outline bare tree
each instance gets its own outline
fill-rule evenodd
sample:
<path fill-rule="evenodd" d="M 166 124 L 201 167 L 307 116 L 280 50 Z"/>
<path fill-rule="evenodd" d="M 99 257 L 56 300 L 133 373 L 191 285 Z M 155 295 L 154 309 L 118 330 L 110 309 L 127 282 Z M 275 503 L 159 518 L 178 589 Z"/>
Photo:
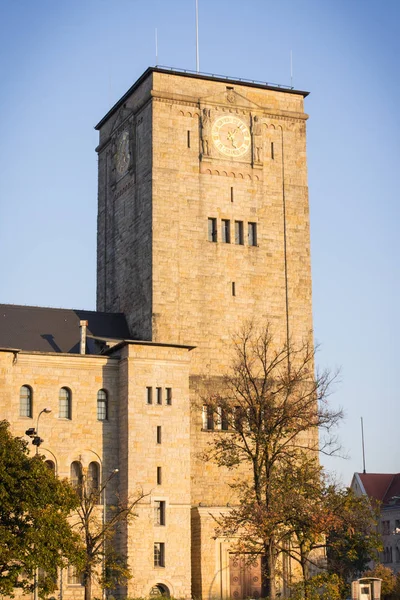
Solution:
<path fill-rule="evenodd" d="M 276 597 L 275 585 L 277 558 L 291 531 L 288 517 L 291 481 L 294 487 L 300 469 L 307 463 L 317 460 L 318 451 L 331 454 L 339 449 L 332 431 L 342 417 L 342 411 L 330 409 L 327 402 L 330 386 L 335 376 L 326 371 L 315 374 L 313 346 L 305 342 L 299 349 L 289 344 L 278 350 L 274 344 L 269 325 L 259 328 L 251 324 L 244 327 L 234 341 L 234 357 L 230 373 L 225 377 L 222 389 L 209 391 L 206 400 L 216 419 L 229 421 L 229 428 L 214 437 L 205 458 L 233 470 L 239 467 L 237 481 L 233 485 L 237 493 L 238 505 L 218 519 L 217 534 L 236 539 L 236 550 L 261 554 L 263 558 L 263 596 Z M 319 433 L 322 429 L 327 434 L 320 439 Z"/>
<path fill-rule="evenodd" d="M 82 574 L 85 591 L 84 596 L 85 600 L 91 600 L 92 592 L 92 582 L 95 577 L 103 589 L 123 583 L 131 577 L 125 556 L 118 552 L 115 539 L 119 525 L 132 519 L 136 516 L 135 507 L 146 495 L 139 489 L 134 498 L 121 499 L 116 492 L 114 495 L 115 501 L 106 508 L 105 501 L 107 489 L 111 481 L 118 471 L 114 469 L 100 485 L 84 473 L 80 477 L 75 487 L 79 500 L 79 504 L 75 514 L 77 518 L 72 527 L 77 529 L 81 536 L 83 549 L 80 570 Z"/>

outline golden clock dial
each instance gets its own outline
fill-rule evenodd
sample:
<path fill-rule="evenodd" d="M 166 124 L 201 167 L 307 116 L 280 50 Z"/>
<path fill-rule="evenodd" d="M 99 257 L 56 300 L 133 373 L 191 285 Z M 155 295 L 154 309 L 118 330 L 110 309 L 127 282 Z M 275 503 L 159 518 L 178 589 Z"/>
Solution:
<path fill-rule="evenodd" d="M 212 139 L 215 146 L 219 152 L 228 157 L 238 157 L 242 156 L 249 150 L 251 142 L 251 137 L 249 129 L 245 123 L 239 118 L 233 115 L 227 115 L 217 118 L 214 122 L 212 128 Z"/>
<path fill-rule="evenodd" d="M 118 141 L 117 150 L 116 168 L 119 174 L 122 175 L 126 172 L 129 166 L 130 161 L 129 142 L 129 131 L 124 131 L 121 135 Z"/>

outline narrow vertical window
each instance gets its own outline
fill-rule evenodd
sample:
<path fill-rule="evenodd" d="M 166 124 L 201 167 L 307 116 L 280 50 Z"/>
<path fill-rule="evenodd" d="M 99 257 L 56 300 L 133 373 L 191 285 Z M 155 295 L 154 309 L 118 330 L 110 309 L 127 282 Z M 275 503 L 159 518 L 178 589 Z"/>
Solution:
<path fill-rule="evenodd" d="M 251 246 L 257 246 L 257 224 L 253 222 L 249 222 L 248 225 L 248 245 Z"/>
<path fill-rule="evenodd" d="M 236 293 L 235 282 L 232 282 L 232 296 L 236 296 Z"/>
<path fill-rule="evenodd" d="M 160 542 L 155 542 L 154 545 L 154 566 L 157 567 L 164 567 L 165 565 L 165 544 Z"/>
<path fill-rule="evenodd" d="M 221 223 L 222 227 L 222 242 L 225 243 L 230 243 L 230 220 L 224 219 L 223 219 Z"/>
<path fill-rule="evenodd" d="M 242 245 L 244 244 L 243 223 L 243 221 L 235 221 L 235 244 Z"/>
<path fill-rule="evenodd" d="M 56 474 L 55 463 L 51 460 L 46 460 L 45 463 L 49 470 L 50 470 L 54 473 L 52 474 Z"/>
<path fill-rule="evenodd" d="M 172 403 L 172 388 L 168 387 L 166 389 L 166 403 L 167 405 L 171 405 Z"/>
<path fill-rule="evenodd" d="M 72 487 L 79 490 L 82 484 L 82 466 L 80 462 L 76 461 L 75 461 L 71 463 L 70 472 L 70 480 Z"/>
<path fill-rule="evenodd" d="M 231 192 L 230 197 L 232 203 L 234 200 L 234 189 L 235 188 L 231 187 Z"/>
<path fill-rule="evenodd" d="M 154 506 L 154 519 L 155 525 L 164 526 L 166 522 L 165 515 L 165 501 L 155 501 Z"/>
<path fill-rule="evenodd" d="M 161 426 L 157 426 L 157 432 L 156 434 L 157 444 L 161 444 L 162 435 L 161 431 Z"/>
<path fill-rule="evenodd" d="M 215 218 L 208 218 L 208 241 L 215 242 L 217 242 L 217 219 Z"/>
<path fill-rule="evenodd" d="M 163 467 L 159 466 L 157 468 L 157 485 L 161 485 L 162 483 L 162 468 Z"/>
<path fill-rule="evenodd" d="M 227 431 L 229 428 L 229 423 L 228 414 L 226 410 L 225 409 L 221 409 L 221 428 L 223 431 Z"/>
<path fill-rule="evenodd" d="M 146 388 L 147 398 L 147 404 L 152 404 L 152 387 L 148 387 Z"/>
<path fill-rule="evenodd" d="M 20 388 L 20 417 L 27 417 L 32 418 L 32 390 L 29 386 L 25 385 Z"/>
<path fill-rule="evenodd" d="M 192 147 L 190 145 L 191 141 L 190 136 L 190 130 L 188 130 L 187 133 L 187 146 L 188 148 Z"/>
<path fill-rule="evenodd" d="M 71 393 L 69 389 L 64 387 L 59 390 L 59 418 L 71 419 Z"/>
<path fill-rule="evenodd" d="M 103 421 L 108 419 L 108 411 L 107 392 L 104 390 L 99 390 L 97 394 L 97 418 L 99 421 Z"/>
<path fill-rule="evenodd" d="M 274 159 L 274 142 L 271 142 L 271 159 Z"/>
<path fill-rule="evenodd" d="M 90 462 L 87 473 L 87 492 L 93 495 L 97 495 L 99 491 L 99 484 L 100 480 L 99 473 L 100 472 L 99 465 L 95 462 Z M 98 501 L 98 498 L 95 499 Z"/>
<path fill-rule="evenodd" d="M 213 430 L 214 428 L 214 416 L 212 407 L 208 405 L 204 405 L 203 408 L 203 422 L 202 424 L 203 430 Z"/>
<path fill-rule="evenodd" d="M 156 389 L 157 397 L 157 404 L 161 405 L 162 403 L 162 389 L 161 387 L 157 387 Z"/>

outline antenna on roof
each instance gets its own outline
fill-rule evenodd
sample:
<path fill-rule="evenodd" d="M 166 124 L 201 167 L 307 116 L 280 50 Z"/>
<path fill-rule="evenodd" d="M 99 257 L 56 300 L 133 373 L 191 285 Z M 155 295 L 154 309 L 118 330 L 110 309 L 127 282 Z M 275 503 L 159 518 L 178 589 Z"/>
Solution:
<path fill-rule="evenodd" d="M 290 84 L 293 89 L 293 60 L 292 49 L 290 52 Z"/>
<path fill-rule="evenodd" d="M 363 471 L 364 475 L 366 473 L 365 462 L 365 456 L 364 437 L 364 432 L 363 423 L 363 419 L 361 416 L 361 427 L 362 441 L 362 445 L 363 463 Z"/>
<path fill-rule="evenodd" d="M 155 28 L 155 49 L 156 59 L 155 66 L 158 66 L 158 35 L 157 28 Z"/>
<path fill-rule="evenodd" d="M 198 0 L 195 0 L 196 16 L 196 71 L 199 72 L 199 39 L 198 30 Z"/>

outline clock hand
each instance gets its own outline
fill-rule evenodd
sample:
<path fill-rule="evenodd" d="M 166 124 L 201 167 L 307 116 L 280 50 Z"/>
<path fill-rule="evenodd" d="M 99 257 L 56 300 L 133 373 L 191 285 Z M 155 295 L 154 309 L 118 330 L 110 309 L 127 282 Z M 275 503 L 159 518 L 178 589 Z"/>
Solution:
<path fill-rule="evenodd" d="M 237 147 L 234 140 L 237 130 L 238 129 L 236 129 L 232 131 L 228 131 L 228 139 L 232 142 L 232 146 L 235 148 Z"/>

